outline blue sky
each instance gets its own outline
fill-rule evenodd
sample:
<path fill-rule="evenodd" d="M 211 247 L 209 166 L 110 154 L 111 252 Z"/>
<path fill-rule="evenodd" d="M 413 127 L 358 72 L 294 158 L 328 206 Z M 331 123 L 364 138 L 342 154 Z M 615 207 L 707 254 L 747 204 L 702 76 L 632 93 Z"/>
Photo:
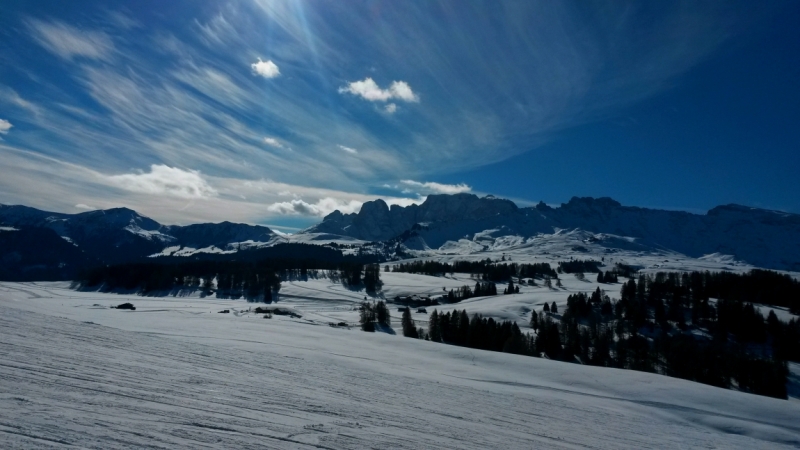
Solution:
<path fill-rule="evenodd" d="M 127 205 L 166 224 L 226 220 L 273 225 L 288 231 L 314 223 L 332 210 L 357 211 L 362 202 L 380 197 L 405 206 L 434 193 L 471 192 L 509 197 L 522 205 L 536 202 L 561 203 L 573 196 L 610 196 L 628 205 L 702 211 L 722 203 L 736 203 L 800 213 L 800 85 L 800 42 L 796 31 L 800 10 L 798 2 L 606 2 L 415 2 L 369 1 L 74 2 L 4 1 L 0 26 L 0 202 L 68 212 Z"/>

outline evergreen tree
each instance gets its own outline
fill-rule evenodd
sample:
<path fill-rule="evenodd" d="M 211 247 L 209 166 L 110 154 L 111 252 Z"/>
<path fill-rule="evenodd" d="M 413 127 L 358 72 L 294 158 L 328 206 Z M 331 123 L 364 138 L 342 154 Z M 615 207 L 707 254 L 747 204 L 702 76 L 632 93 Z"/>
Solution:
<path fill-rule="evenodd" d="M 374 332 L 375 330 L 374 319 L 375 321 L 375 309 L 372 303 L 366 302 L 361 302 L 359 322 L 363 331 Z"/>
<path fill-rule="evenodd" d="M 401 322 L 404 336 L 409 337 L 418 338 L 418 333 L 413 320 L 410 312 L 410 308 L 406 308 L 402 316 Z"/>
<path fill-rule="evenodd" d="M 391 317 L 390 312 L 385 302 L 381 300 L 382 301 L 378 301 L 375 307 L 376 318 L 378 323 L 387 327 L 391 326 Z"/>
<path fill-rule="evenodd" d="M 448 327 L 449 333 L 447 340 L 452 343 L 460 345 L 458 341 L 458 332 L 459 328 L 460 314 L 458 310 L 453 310 L 450 314 Z"/>
<path fill-rule="evenodd" d="M 548 313 L 550 312 L 550 308 L 549 304 L 545 302 L 543 309 L 544 312 Z"/>
<path fill-rule="evenodd" d="M 382 287 L 382 283 L 380 279 L 380 266 L 377 264 L 369 264 L 365 266 L 363 279 L 363 283 L 368 294 L 374 294 Z M 358 272 L 354 272 L 353 283 L 357 279 L 355 278 L 356 274 L 361 274 L 359 269 Z"/>
<path fill-rule="evenodd" d="M 556 313 L 558 313 L 558 308 L 555 302 L 553 300 L 551 307 L 550 306 L 550 311 L 555 314 Z"/>
<path fill-rule="evenodd" d="M 441 326 L 438 312 L 435 308 L 430 317 L 429 322 L 429 328 L 428 333 L 431 341 L 437 342 L 441 342 L 442 340 Z"/>
<path fill-rule="evenodd" d="M 470 320 L 466 310 L 462 310 L 460 314 L 459 320 L 458 333 L 458 341 L 457 341 L 459 345 L 467 345 L 469 340 Z"/>
<path fill-rule="evenodd" d="M 213 277 L 208 275 L 203 278 L 203 282 L 202 287 L 203 295 L 207 296 L 208 294 L 209 296 L 212 291 L 213 287 Z"/>

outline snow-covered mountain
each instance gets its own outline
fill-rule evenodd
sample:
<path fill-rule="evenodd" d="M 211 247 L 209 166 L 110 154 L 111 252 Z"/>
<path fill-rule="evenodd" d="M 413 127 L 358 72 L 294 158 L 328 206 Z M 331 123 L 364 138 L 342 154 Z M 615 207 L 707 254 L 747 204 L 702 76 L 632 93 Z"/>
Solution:
<path fill-rule="evenodd" d="M 511 200 L 467 194 L 431 195 L 420 205 L 389 207 L 382 199 L 365 203 L 359 213 L 346 214 L 336 211 L 325 217 L 322 222 L 292 237 L 281 237 L 266 227 L 225 222 L 168 227 L 125 207 L 74 214 L 53 213 L 23 206 L 0 206 L 0 272 L 10 274 L 8 279 L 63 278 L 88 265 L 130 262 L 150 256 L 191 256 L 200 253 L 235 253 L 240 250 L 264 247 L 284 242 L 305 242 L 319 244 L 340 241 L 379 241 L 378 252 L 387 257 L 394 256 L 397 247 L 410 254 L 480 255 L 488 251 L 540 252 L 555 245 L 580 253 L 585 246 L 591 254 L 621 251 L 644 253 L 675 252 L 694 258 L 713 255 L 767 268 L 800 271 L 800 215 L 734 205 L 717 206 L 704 215 L 624 206 L 609 198 L 574 198 L 556 208 L 543 204 L 520 209 Z"/>
<path fill-rule="evenodd" d="M 431 195 L 423 204 L 404 207 L 393 205 L 390 209 L 382 199 L 365 203 L 359 213 L 346 214 L 336 211 L 325 217 L 321 223 L 308 229 L 303 233 L 321 233 L 346 236 L 368 241 L 396 239 L 410 249 L 437 249 L 451 247 L 458 241 L 473 241 L 480 249 L 487 236 L 496 239 L 508 236 L 526 238 L 567 229 L 576 229 L 609 235 L 596 237 L 612 248 L 616 243 L 629 246 L 633 243 L 644 248 L 670 250 L 694 257 L 717 253 L 727 255 L 757 266 L 800 271 L 800 215 L 735 205 L 717 206 L 704 215 L 678 211 L 668 211 L 624 206 L 610 198 L 575 198 L 555 209 L 541 202 L 534 207 L 519 208 L 511 201 L 490 196 L 481 198 L 471 194 L 451 195 Z"/>
<path fill-rule="evenodd" d="M 163 254 L 165 249 L 180 250 L 187 254 L 205 249 L 219 249 L 238 248 L 242 242 L 249 246 L 261 244 L 265 245 L 277 235 L 267 227 L 224 222 L 217 224 L 198 224 L 186 226 L 165 226 L 132 210 L 125 208 L 92 211 L 76 214 L 55 213 L 17 205 L 12 206 L 0 205 L 0 225 L 6 229 L 0 232 L 0 267 L 5 273 L 13 269 L 15 274 L 29 272 L 35 280 L 35 274 L 47 274 L 44 278 L 52 278 L 54 273 L 72 273 L 82 266 L 94 264 L 110 264 L 128 262 L 156 254 Z"/>

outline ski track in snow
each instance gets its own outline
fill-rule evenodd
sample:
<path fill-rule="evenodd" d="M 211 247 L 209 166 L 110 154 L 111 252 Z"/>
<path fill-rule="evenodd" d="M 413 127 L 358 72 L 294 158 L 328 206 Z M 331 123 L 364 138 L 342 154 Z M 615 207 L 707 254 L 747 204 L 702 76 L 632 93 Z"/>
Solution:
<path fill-rule="evenodd" d="M 760 397 L 651 374 L 583 366 L 438 344 L 395 336 L 320 326 L 330 318 L 355 316 L 351 306 L 364 297 L 320 280 L 314 283 L 292 282 L 283 287 L 307 298 L 287 299 L 286 303 L 304 313 L 303 320 L 281 317 L 265 320 L 246 311 L 251 305 L 243 301 L 191 298 L 152 298 L 71 291 L 62 283 L 0 283 L 0 448 L 554 448 L 558 449 L 679 448 L 800 448 L 800 403 Z M 416 290 L 440 289 L 445 279 L 414 276 Z M 138 311 L 117 311 L 106 306 L 132 301 Z M 405 274 L 390 274 L 386 284 L 401 285 Z M 226 307 L 239 314 L 217 314 Z"/>

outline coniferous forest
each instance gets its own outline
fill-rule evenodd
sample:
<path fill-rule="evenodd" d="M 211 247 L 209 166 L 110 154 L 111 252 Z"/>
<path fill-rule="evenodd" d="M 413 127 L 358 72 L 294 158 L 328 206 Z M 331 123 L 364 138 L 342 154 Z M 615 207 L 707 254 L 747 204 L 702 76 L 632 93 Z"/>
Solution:
<path fill-rule="evenodd" d="M 489 259 L 481 261 L 455 261 L 451 263 L 445 263 L 434 261 L 416 261 L 398 264 L 393 266 L 393 272 L 413 273 L 434 276 L 441 276 L 454 273 L 466 273 L 476 275 L 484 281 L 499 282 L 508 282 L 512 277 L 523 278 L 530 278 L 546 276 L 554 278 L 558 278 L 556 271 L 547 263 L 520 264 L 514 263 L 494 263 Z"/>
<path fill-rule="evenodd" d="M 147 295 L 199 290 L 202 295 L 214 295 L 218 298 L 245 299 L 249 301 L 269 303 L 276 300 L 283 280 L 303 280 L 324 276 L 338 280 L 350 289 L 364 289 L 369 294 L 375 294 L 382 286 L 379 265 L 344 261 L 336 262 L 308 259 L 271 259 L 258 262 L 225 261 L 213 260 L 170 262 L 148 262 L 99 267 L 84 271 L 78 278 L 77 283 L 80 289 L 110 291 L 131 291 Z"/>
<path fill-rule="evenodd" d="M 769 306 L 800 314 L 800 283 L 788 276 L 765 270 L 753 270 L 744 274 L 721 272 L 661 273 L 624 277 L 625 270 L 599 271 L 596 279 L 609 289 L 572 293 L 561 312 L 555 302 L 545 305 L 541 312 L 532 312 L 529 323 L 533 333 L 523 333 L 517 324 L 456 310 L 444 313 L 434 310 L 430 316 L 427 329 L 417 328 L 407 307 L 401 319 L 404 336 L 470 347 L 593 365 L 652 372 L 773 397 L 786 398 L 787 362 L 800 362 L 800 321 L 781 321 Z M 381 295 L 380 265 L 360 263 L 356 260 L 270 258 L 259 261 L 202 260 L 168 259 L 95 268 L 82 273 L 78 280 L 80 288 L 110 291 L 134 291 L 148 296 L 185 290 L 198 290 L 204 295 L 261 302 L 275 302 L 283 280 L 300 280 L 324 276 L 337 280 L 349 288 L 363 290 L 372 295 Z M 515 294 L 526 277 L 545 278 L 545 285 L 558 274 L 547 264 L 492 263 L 488 261 L 443 263 L 420 261 L 394 266 L 396 272 L 439 274 L 466 271 L 478 278 L 474 288 L 467 286 L 447 292 L 444 300 L 453 304 L 470 297 L 498 295 L 495 279 L 509 284 L 502 293 Z M 376 324 L 390 326 L 391 321 L 386 302 L 364 303 L 361 308 L 361 328 L 372 332 Z M 559 264 L 559 271 L 581 273 L 595 267 L 595 262 L 572 261 Z"/>
<path fill-rule="evenodd" d="M 436 310 L 431 314 L 427 331 L 407 332 L 404 324 L 404 335 L 473 348 L 543 357 L 570 362 L 651 372 L 778 398 L 786 398 L 787 361 L 800 362 L 800 322 L 795 319 L 783 323 L 771 309 L 766 316 L 753 303 L 785 307 L 796 314 L 800 308 L 800 283 L 785 275 L 763 270 L 754 270 L 745 274 L 699 272 L 685 273 L 658 273 L 629 279 L 620 286 L 619 299 L 613 299 L 598 287 L 594 292 L 573 294 L 568 297 L 567 308 L 560 315 L 555 304 L 531 314 L 530 325 L 534 333 L 522 333 L 516 323 L 500 322 L 474 314 L 471 318 L 465 310 L 442 313 Z"/>

